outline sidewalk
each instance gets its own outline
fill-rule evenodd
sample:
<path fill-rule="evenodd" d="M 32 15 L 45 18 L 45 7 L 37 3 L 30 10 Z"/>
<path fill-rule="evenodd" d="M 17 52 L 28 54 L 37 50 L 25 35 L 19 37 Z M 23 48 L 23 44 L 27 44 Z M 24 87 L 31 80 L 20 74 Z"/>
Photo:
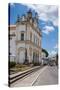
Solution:
<path fill-rule="evenodd" d="M 41 67 L 42 66 L 34 66 L 33 68 L 20 72 L 15 73 L 15 74 L 10 75 L 9 74 L 10 78 L 14 77 L 18 75 L 20 75 L 31 70 Z"/>

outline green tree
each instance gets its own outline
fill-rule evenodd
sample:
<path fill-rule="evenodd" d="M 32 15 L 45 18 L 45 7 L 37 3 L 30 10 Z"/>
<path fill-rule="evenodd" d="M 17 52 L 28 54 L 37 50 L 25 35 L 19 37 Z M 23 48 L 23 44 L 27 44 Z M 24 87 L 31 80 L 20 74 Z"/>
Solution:
<path fill-rule="evenodd" d="M 47 58 L 49 54 L 48 54 L 47 50 L 46 50 L 42 48 L 42 53 L 43 51 L 46 55 Z"/>

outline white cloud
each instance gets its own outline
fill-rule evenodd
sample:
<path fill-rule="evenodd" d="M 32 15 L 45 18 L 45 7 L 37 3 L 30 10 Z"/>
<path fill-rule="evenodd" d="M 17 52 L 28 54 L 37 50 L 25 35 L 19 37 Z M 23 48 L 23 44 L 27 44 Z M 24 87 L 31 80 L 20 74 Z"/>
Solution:
<path fill-rule="evenodd" d="M 57 42 L 55 46 L 54 46 L 52 51 L 49 51 L 49 56 L 53 56 L 57 54 L 58 50 L 58 44 Z"/>
<path fill-rule="evenodd" d="M 55 19 L 53 22 L 54 26 L 58 26 L 58 19 Z"/>
<path fill-rule="evenodd" d="M 39 17 L 39 19 L 43 20 L 44 21 L 48 21 L 48 17 L 45 13 L 41 13 Z"/>
<path fill-rule="evenodd" d="M 57 43 L 54 47 L 54 49 L 58 49 L 58 45 Z"/>
<path fill-rule="evenodd" d="M 44 33 L 48 35 L 50 32 L 54 31 L 54 27 L 50 26 L 45 26 L 42 31 Z"/>
<path fill-rule="evenodd" d="M 11 6 L 15 7 L 15 4 L 14 3 L 10 3 Z"/>
<path fill-rule="evenodd" d="M 57 54 L 58 53 L 54 50 L 50 52 L 52 53 L 49 55 L 53 56 Z"/>
<path fill-rule="evenodd" d="M 36 11 L 38 13 L 39 19 L 46 21 L 48 21 L 48 20 L 52 22 L 54 26 L 57 26 L 58 25 L 57 21 L 58 23 L 58 6 L 56 5 L 45 5 L 33 4 L 23 4 L 25 5 L 29 8 L 27 9 L 31 8 L 31 9 Z"/>
<path fill-rule="evenodd" d="M 54 50 L 50 52 L 52 53 L 50 54 L 55 55 L 56 53 L 56 51 Z"/>
<path fill-rule="evenodd" d="M 49 52 L 49 56 L 53 56 L 56 55 L 57 52 L 54 50 L 53 50 Z"/>

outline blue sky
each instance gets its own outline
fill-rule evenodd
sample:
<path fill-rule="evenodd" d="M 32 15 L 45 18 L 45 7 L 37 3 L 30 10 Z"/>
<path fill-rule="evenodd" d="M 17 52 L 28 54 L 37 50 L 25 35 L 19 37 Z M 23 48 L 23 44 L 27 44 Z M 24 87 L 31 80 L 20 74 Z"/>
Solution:
<path fill-rule="evenodd" d="M 49 53 L 49 55 L 53 55 L 57 53 L 58 49 L 58 7 L 54 5 L 47 5 L 33 4 L 25 4 L 11 3 L 10 6 L 10 24 L 15 24 L 17 19 L 17 17 L 18 15 L 23 16 L 21 15 L 26 14 L 29 9 L 31 9 L 34 17 L 35 12 L 39 13 L 38 14 L 39 20 L 39 26 L 41 30 L 42 34 L 42 48 L 46 49 Z"/>

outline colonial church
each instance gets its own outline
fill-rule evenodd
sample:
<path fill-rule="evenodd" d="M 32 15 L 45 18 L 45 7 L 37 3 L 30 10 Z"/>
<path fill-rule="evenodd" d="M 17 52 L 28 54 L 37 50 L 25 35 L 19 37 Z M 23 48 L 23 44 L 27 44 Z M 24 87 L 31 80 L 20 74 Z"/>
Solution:
<path fill-rule="evenodd" d="M 35 62 L 36 63 L 40 63 L 41 61 L 41 31 L 38 24 L 38 16 L 36 12 L 34 18 L 31 11 L 32 10 L 29 10 L 26 15 L 22 15 L 22 17 L 19 17 L 18 15 L 17 21 L 15 25 L 9 25 L 9 31 L 10 29 L 9 34 L 10 48 L 9 46 L 10 50 L 9 52 L 10 60 L 11 61 L 15 61 L 17 63 L 22 63 L 20 64 L 27 63 L 31 63 Z"/>

